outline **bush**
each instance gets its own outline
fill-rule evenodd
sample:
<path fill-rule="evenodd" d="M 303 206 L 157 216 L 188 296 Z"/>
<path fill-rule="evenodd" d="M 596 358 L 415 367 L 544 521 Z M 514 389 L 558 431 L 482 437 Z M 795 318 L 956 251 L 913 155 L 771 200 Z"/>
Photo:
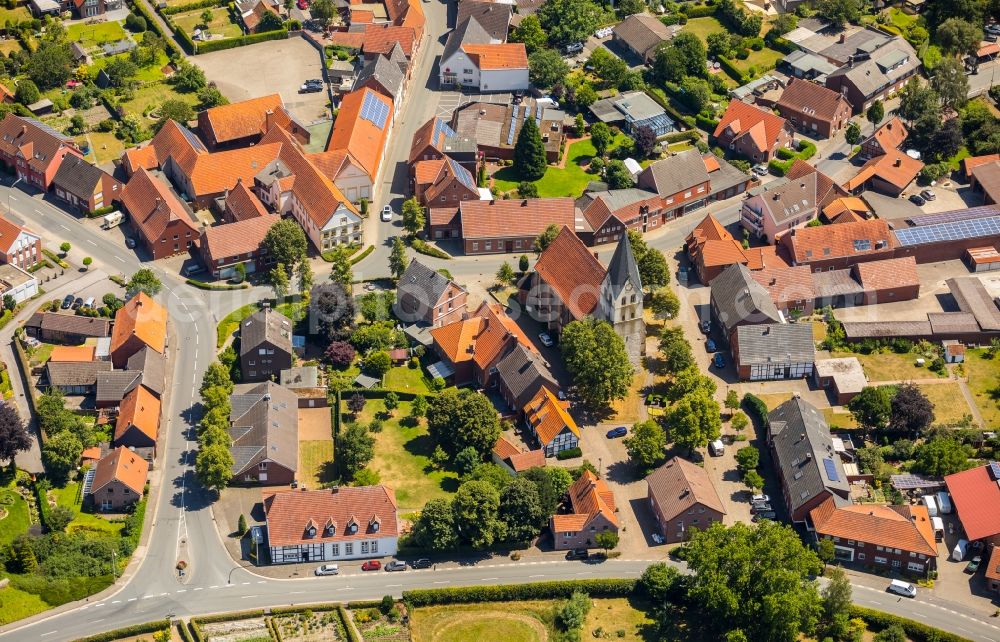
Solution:
<path fill-rule="evenodd" d="M 134 625 L 94 635 L 80 639 L 76 642 L 113 642 L 113 641 L 159 631 L 170 628 L 170 621 L 166 619 Z"/>
<path fill-rule="evenodd" d="M 514 585 L 493 585 L 404 591 L 403 598 L 410 608 L 440 604 L 453 604 L 492 601 L 506 601 L 544 599 L 567 599 L 576 591 L 581 591 L 592 597 L 627 597 L 634 592 L 636 584 L 635 579 L 593 579 L 591 580 L 576 580 L 554 581 Z"/>
<path fill-rule="evenodd" d="M 717 9 L 717 7 L 713 5 L 705 5 L 705 6 L 690 4 L 685 4 L 681 6 L 681 11 L 686 15 L 688 19 L 703 17 L 715 16 Z"/>
<path fill-rule="evenodd" d="M 926 624 L 880 611 L 852 605 L 849 609 L 849 617 L 858 618 L 866 622 L 871 628 L 883 629 L 899 625 L 913 642 L 963 642 L 966 638 L 926 625 Z"/>
<path fill-rule="evenodd" d="M 446 259 L 451 259 L 450 255 L 418 238 L 411 238 L 411 247 L 418 253 L 437 258 Z"/>
<path fill-rule="evenodd" d="M 244 282 L 236 284 L 220 283 L 208 283 L 192 279 L 186 279 L 185 283 L 199 289 L 216 291 L 227 290 L 231 290 L 246 289 L 250 287 L 249 283 Z"/>
<path fill-rule="evenodd" d="M 558 460 L 563 460 L 582 456 L 582 451 L 580 447 L 572 448 L 560 451 L 555 455 Z"/>
<path fill-rule="evenodd" d="M 759 427 L 766 427 L 768 422 L 768 409 L 766 404 L 758 397 L 747 392 L 742 399 L 742 405 L 755 425 Z"/>
<path fill-rule="evenodd" d="M 141 33 L 147 31 L 147 24 L 145 19 L 141 16 L 131 13 L 130 12 L 125 21 L 125 27 L 134 33 Z"/>

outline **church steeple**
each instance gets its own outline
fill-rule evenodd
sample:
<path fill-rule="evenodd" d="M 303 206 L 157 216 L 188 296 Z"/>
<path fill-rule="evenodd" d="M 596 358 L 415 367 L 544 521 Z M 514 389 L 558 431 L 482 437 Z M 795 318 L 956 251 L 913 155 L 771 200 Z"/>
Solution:
<path fill-rule="evenodd" d="M 610 291 L 613 296 L 618 296 L 628 283 L 637 292 L 641 291 L 642 285 L 637 262 L 633 253 L 627 231 L 621 237 L 608 267 L 606 282 L 610 287 Z"/>

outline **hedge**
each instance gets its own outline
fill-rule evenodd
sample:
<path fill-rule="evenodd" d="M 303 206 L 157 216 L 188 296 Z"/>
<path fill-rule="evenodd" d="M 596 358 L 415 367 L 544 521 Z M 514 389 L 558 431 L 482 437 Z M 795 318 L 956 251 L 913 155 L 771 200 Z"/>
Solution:
<path fill-rule="evenodd" d="M 194 642 L 194 641 L 188 628 L 182 621 L 178 621 L 176 625 L 177 630 L 183 642 Z"/>
<path fill-rule="evenodd" d="M 782 37 L 776 37 L 770 41 L 770 48 L 785 54 L 791 54 L 799 48 L 794 43 Z"/>
<path fill-rule="evenodd" d="M 365 250 L 356 256 L 351 258 L 350 262 L 351 266 L 356 264 L 363 260 L 374 251 L 375 247 L 374 245 L 369 245 Z"/>
<path fill-rule="evenodd" d="M 418 396 L 429 396 L 433 394 L 432 392 L 422 393 L 409 392 L 380 388 L 373 388 L 369 389 L 346 389 L 339 392 L 341 398 L 349 398 L 356 393 L 367 399 L 384 399 L 389 392 L 395 392 L 401 401 L 411 401 Z"/>
<path fill-rule="evenodd" d="M 678 109 L 674 107 L 663 90 L 657 87 L 648 87 L 646 93 L 664 109 L 670 117 L 674 119 L 677 126 L 682 122 L 686 123 L 688 122 Z"/>
<path fill-rule="evenodd" d="M 199 0 L 187 4 L 163 7 L 156 10 L 162 15 L 172 15 L 180 13 L 202 9 L 218 7 L 224 6 L 225 2 L 218 0 Z"/>
<path fill-rule="evenodd" d="M 683 131 L 671 133 L 664 136 L 663 140 L 669 144 L 671 144 L 686 141 L 695 141 L 700 139 L 700 135 L 697 131 L 692 129 L 692 130 Z"/>
<path fill-rule="evenodd" d="M 582 591 L 593 597 L 627 597 L 633 594 L 638 580 L 631 579 L 590 579 L 541 582 L 536 583 L 512 585 L 495 585 L 460 587 L 437 589 L 420 589 L 403 592 L 403 599 L 410 608 L 440 604 L 448 604 L 561 598 L 568 598 L 574 591 Z"/>
<path fill-rule="evenodd" d="M 194 55 L 198 53 L 198 47 L 186 31 L 177 27 L 169 17 L 163 17 L 168 25 L 173 31 L 181 42 L 184 49 L 189 55 Z"/>
<path fill-rule="evenodd" d="M 200 54 L 229 49 L 267 41 L 288 39 L 288 30 L 283 28 L 278 30 L 268 32 L 252 34 L 239 37 L 196 43 L 195 53 Z"/>
<path fill-rule="evenodd" d="M 97 634 L 77 640 L 77 642 L 112 642 L 120 639 L 144 634 L 151 633 L 170 628 L 171 624 L 169 620 L 164 619 L 130 626 Z"/>
<path fill-rule="evenodd" d="M 115 206 L 111 205 L 92 210 L 86 213 L 86 218 L 96 218 L 110 213 L 116 210 Z"/>
<path fill-rule="evenodd" d="M 346 607 L 353 610 L 357 609 L 380 608 L 382 603 L 381 600 L 364 600 L 362 601 L 349 601 L 346 605 Z"/>
<path fill-rule="evenodd" d="M 908 637 L 915 642 L 970 642 L 967 638 L 929 626 L 923 623 L 880 611 L 853 605 L 850 608 L 850 618 L 861 618 L 868 624 L 880 629 L 884 629 L 894 625 L 902 627 Z"/>
<path fill-rule="evenodd" d="M 714 5 L 694 6 L 696 5 L 682 5 L 680 9 L 689 19 L 704 17 L 715 16 L 718 7 Z"/>
<path fill-rule="evenodd" d="M 738 69 L 729 59 L 723 56 L 718 56 L 717 60 L 721 68 L 731 77 L 741 85 L 743 85 L 751 81 L 751 78 Z"/>
<path fill-rule="evenodd" d="M 145 18 L 148 30 L 152 31 L 162 37 L 166 44 L 169 57 L 181 57 L 182 53 L 180 49 L 173 39 L 171 34 L 165 33 L 160 23 L 151 12 L 148 8 L 146 4 L 137 0 L 129 0 L 128 5 L 133 13 L 137 13 Z M 114 111 L 111 113 L 118 113 Z"/>
<path fill-rule="evenodd" d="M 718 127 L 719 121 L 708 117 L 698 113 L 695 117 L 696 123 L 699 128 L 704 130 L 711 134 L 714 133 L 715 129 Z"/>
<path fill-rule="evenodd" d="M 435 247 L 430 245 L 421 239 L 413 238 L 411 241 L 411 247 L 418 253 L 437 258 L 446 259 L 451 259 L 452 257 L 443 251 Z"/>
<path fill-rule="evenodd" d="M 746 393 L 742 399 L 742 405 L 747 414 L 757 427 L 766 427 L 768 423 L 768 409 L 766 403 L 758 397 L 750 393 Z"/>
<path fill-rule="evenodd" d="M 53 252 L 47 248 L 43 248 L 42 252 L 51 260 L 62 268 L 67 269 L 70 267 L 68 262 L 60 258 Z"/>
<path fill-rule="evenodd" d="M 563 460 L 582 456 L 582 449 L 579 447 L 571 448 L 557 452 L 556 456 L 557 460 Z"/>
<path fill-rule="evenodd" d="M 365 642 L 363 640 L 356 630 L 353 623 L 348 615 L 344 606 L 340 604 L 337 608 L 342 621 L 347 639 L 348 642 Z"/>
<path fill-rule="evenodd" d="M 218 291 L 225 290 L 233 290 L 246 289 L 250 287 L 248 283 L 244 282 L 236 284 L 226 284 L 208 283 L 192 279 L 186 279 L 185 283 L 196 288 L 204 290 L 214 290 Z"/>

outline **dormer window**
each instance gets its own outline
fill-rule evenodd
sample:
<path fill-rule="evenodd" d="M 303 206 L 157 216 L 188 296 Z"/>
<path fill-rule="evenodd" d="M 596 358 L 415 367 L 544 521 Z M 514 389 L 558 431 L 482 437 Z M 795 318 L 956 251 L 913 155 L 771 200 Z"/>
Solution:
<path fill-rule="evenodd" d="M 336 535 L 336 524 L 331 517 L 327 522 L 325 526 L 324 532 L 324 536 L 329 537 Z"/>

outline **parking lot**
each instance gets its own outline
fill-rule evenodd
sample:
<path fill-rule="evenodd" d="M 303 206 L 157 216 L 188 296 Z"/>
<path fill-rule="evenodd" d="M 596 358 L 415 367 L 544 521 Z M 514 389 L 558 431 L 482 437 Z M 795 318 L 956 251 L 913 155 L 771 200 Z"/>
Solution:
<path fill-rule="evenodd" d="M 267 42 L 195 56 L 190 59 L 203 69 L 209 81 L 213 81 L 221 92 L 232 102 L 236 102 L 277 92 L 281 95 L 284 105 L 306 124 L 330 118 L 329 98 L 326 92 L 299 94 L 299 87 L 308 79 L 323 78 L 322 62 L 319 53 L 301 38 L 291 38 L 284 40 Z"/>
<path fill-rule="evenodd" d="M 484 93 L 456 90 L 446 90 L 436 92 L 439 97 L 437 115 L 447 120 L 451 118 L 452 113 L 461 106 L 475 102 L 484 102 L 498 104 L 511 104 L 512 94 L 508 92 Z"/>

